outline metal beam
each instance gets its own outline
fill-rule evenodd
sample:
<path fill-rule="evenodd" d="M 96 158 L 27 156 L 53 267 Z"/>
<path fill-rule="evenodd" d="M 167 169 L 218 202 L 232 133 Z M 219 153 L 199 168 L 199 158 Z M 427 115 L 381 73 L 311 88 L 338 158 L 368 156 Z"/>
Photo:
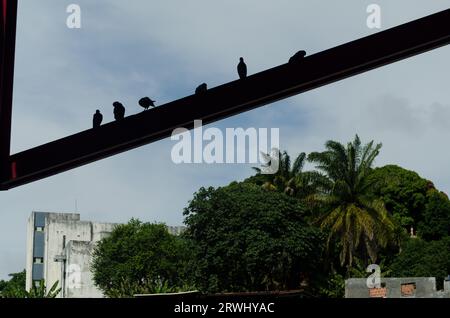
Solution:
<path fill-rule="evenodd" d="M 193 120 L 200 119 L 205 123 L 210 123 L 325 85 L 437 48 L 450 43 L 450 10 L 446 10 L 336 47 L 307 57 L 300 64 L 285 64 L 253 75 L 243 80 L 234 81 L 211 89 L 200 95 L 192 95 L 139 114 L 130 116 L 119 122 L 108 123 L 97 129 L 92 129 L 67 137 L 10 156 L 11 178 L 0 183 L 4 190 L 40 179 L 114 155 L 170 136 L 173 130 L 178 127 L 193 128 Z"/>
<path fill-rule="evenodd" d="M 9 166 L 11 127 L 12 107 L 13 89 L 14 65 L 15 51 L 16 28 L 17 8 L 17 0 L 0 0 L 0 180 L 6 180 L 9 176 Z"/>

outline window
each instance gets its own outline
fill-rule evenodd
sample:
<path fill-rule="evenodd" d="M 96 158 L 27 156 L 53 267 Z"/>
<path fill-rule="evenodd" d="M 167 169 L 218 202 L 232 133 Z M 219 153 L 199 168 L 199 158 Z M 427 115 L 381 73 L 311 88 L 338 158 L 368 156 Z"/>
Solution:
<path fill-rule="evenodd" d="M 43 262 L 43 258 L 41 257 L 35 257 L 33 260 L 34 264 L 42 264 Z"/>
<path fill-rule="evenodd" d="M 44 227 L 38 226 L 39 227 L 35 227 L 35 231 L 38 232 L 43 232 L 44 231 Z"/>
<path fill-rule="evenodd" d="M 401 296 L 404 297 L 414 297 L 416 292 L 416 283 L 412 282 L 413 283 L 409 283 L 401 284 Z"/>
<path fill-rule="evenodd" d="M 382 287 L 380 288 L 373 288 L 369 289 L 369 297 L 372 298 L 386 298 L 387 296 L 387 289 L 386 287 Z"/>

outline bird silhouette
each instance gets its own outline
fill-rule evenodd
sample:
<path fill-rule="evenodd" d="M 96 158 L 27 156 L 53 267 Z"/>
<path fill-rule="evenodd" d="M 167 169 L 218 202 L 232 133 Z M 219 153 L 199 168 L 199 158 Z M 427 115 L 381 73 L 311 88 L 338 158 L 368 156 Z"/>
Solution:
<path fill-rule="evenodd" d="M 119 102 L 114 102 L 113 104 L 114 110 L 114 112 L 113 110 L 115 120 L 118 121 L 124 119 L 125 115 L 125 107 Z"/>
<path fill-rule="evenodd" d="M 207 91 L 207 84 L 205 83 L 203 83 L 197 87 L 195 91 L 195 94 L 199 94 L 203 93 Z"/>
<path fill-rule="evenodd" d="M 155 104 L 153 104 L 157 101 L 154 101 L 148 97 L 144 97 L 139 100 L 139 105 L 145 109 L 146 110 L 150 107 L 155 107 Z"/>
<path fill-rule="evenodd" d="M 245 63 L 243 58 L 241 57 L 240 56 L 240 61 L 237 67 L 237 69 L 240 79 L 243 79 L 247 77 L 247 65 Z"/>
<path fill-rule="evenodd" d="M 93 116 L 93 128 L 97 128 L 100 127 L 101 124 L 103 119 L 103 115 L 101 114 L 99 110 L 96 110 L 96 112 Z"/>
<path fill-rule="evenodd" d="M 306 51 L 302 50 L 301 50 L 296 53 L 289 59 L 289 63 L 297 63 L 303 61 L 303 60 L 306 55 Z"/>

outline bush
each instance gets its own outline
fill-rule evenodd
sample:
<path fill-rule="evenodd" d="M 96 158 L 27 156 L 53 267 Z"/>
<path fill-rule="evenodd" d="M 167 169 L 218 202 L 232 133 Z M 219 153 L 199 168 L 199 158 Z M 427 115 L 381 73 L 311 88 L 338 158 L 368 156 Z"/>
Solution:
<path fill-rule="evenodd" d="M 100 241 L 94 250 L 92 268 L 95 283 L 108 297 L 129 297 L 139 293 L 152 293 L 176 291 L 187 287 L 185 267 L 189 259 L 189 250 L 183 240 L 179 237 L 169 234 L 165 225 L 145 223 L 133 219 L 127 224 L 117 226 L 109 236 Z"/>
<path fill-rule="evenodd" d="M 392 276 L 397 277 L 436 277 L 438 288 L 442 288 L 443 279 L 450 273 L 450 237 L 447 237 L 439 241 L 433 241 L 429 242 L 419 239 L 410 239 L 402 249 L 402 251 L 394 261 L 391 267 L 392 271 Z"/>

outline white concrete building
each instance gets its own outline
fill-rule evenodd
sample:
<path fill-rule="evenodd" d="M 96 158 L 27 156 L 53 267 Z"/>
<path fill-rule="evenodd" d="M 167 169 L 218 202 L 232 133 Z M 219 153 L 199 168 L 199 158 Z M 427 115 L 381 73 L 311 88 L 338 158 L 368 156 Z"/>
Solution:
<path fill-rule="evenodd" d="M 95 243 L 110 233 L 116 224 L 108 223 L 98 223 L 80 220 L 80 214 L 33 212 L 29 218 L 27 232 L 26 287 L 28 291 L 34 282 L 44 280 L 49 289 L 57 280 L 61 289 L 59 297 L 70 298 L 84 297 L 88 298 L 103 297 L 102 292 L 95 287 L 90 270 L 91 254 Z"/>
<path fill-rule="evenodd" d="M 100 223 L 80 220 L 80 214 L 39 212 L 32 212 L 28 220 L 27 235 L 26 278 L 26 289 L 30 289 L 33 283 L 37 283 L 44 279 L 48 289 L 58 280 L 61 291 L 58 297 L 65 298 L 103 298 L 103 293 L 94 285 L 93 276 L 90 270 L 93 249 L 98 241 L 110 234 L 117 224 L 109 223 Z M 178 235 L 185 229 L 180 226 L 168 226 L 169 234 Z"/>

